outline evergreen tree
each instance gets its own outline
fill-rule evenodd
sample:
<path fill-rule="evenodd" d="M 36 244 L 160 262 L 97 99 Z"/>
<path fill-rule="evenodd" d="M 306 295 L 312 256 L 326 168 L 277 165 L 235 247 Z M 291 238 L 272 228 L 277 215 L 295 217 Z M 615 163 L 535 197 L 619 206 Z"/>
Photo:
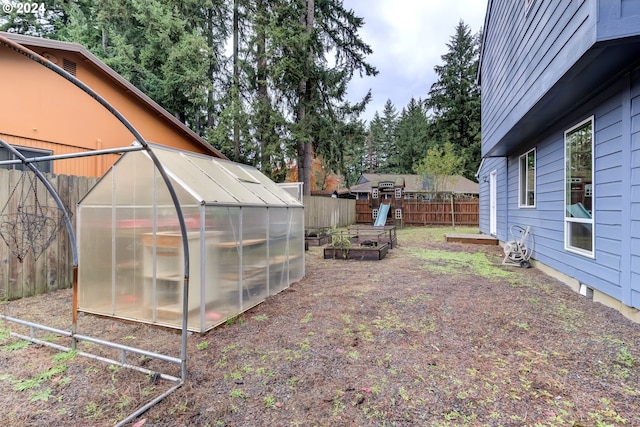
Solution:
<path fill-rule="evenodd" d="M 357 33 L 364 21 L 343 7 L 342 0 L 235 0 L 231 2 L 223 0 L 81 0 L 65 2 L 46 1 L 47 9 L 56 13 L 46 17 L 8 20 L 3 29 L 80 43 L 196 132 L 202 135 L 232 159 L 256 165 L 275 180 L 282 180 L 291 161 L 297 157 L 305 182 L 309 179 L 311 157 L 315 151 L 329 170 L 347 174 L 362 167 L 362 158 L 354 160 L 364 146 L 364 127 L 359 118 L 371 94 L 353 105 L 346 101 L 346 87 L 354 73 L 374 75 L 378 72 L 363 59 L 372 51 Z M 231 38 L 233 54 L 226 53 Z"/>
<path fill-rule="evenodd" d="M 193 24 L 199 22 L 204 25 L 203 15 L 206 11 L 193 0 L 176 5 L 172 0 L 140 0 L 94 1 L 65 2 L 66 25 L 50 36 L 57 39 L 81 43 L 113 69 L 194 130 L 203 135 L 208 121 L 207 114 L 208 97 L 213 88 L 212 79 L 208 74 L 219 50 L 212 49 L 208 43 L 204 27 Z"/>
<path fill-rule="evenodd" d="M 361 174 L 367 171 L 367 167 L 364 161 L 365 157 L 365 138 L 369 138 L 366 132 L 364 123 L 360 119 L 345 124 L 342 134 L 345 142 L 345 146 L 342 155 L 342 162 L 338 170 L 344 177 L 344 186 L 349 187 L 355 184 L 359 178 Z"/>
<path fill-rule="evenodd" d="M 426 102 L 428 107 L 433 115 L 433 132 L 431 138 L 439 142 L 450 141 L 456 146 L 456 151 L 462 162 L 462 175 L 473 180 L 480 160 L 480 91 L 476 81 L 479 56 L 479 38 L 471 34 L 469 27 L 461 20 L 455 29 L 455 33 L 447 44 L 449 51 L 442 57 L 443 65 L 433 67 L 439 79 L 432 85 Z"/>
<path fill-rule="evenodd" d="M 398 113 L 395 106 L 388 98 L 384 106 L 381 120 L 383 131 L 383 141 L 379 149 L 380 155 L 378 167 L 379 172 L 384 173 L 394 173 L 395 170 L 398 163 L 398 144 L 397 137 Z"/>
<path fill-rule="evenodd" d="M 377 111 L 376 111 L 373 118 L 369 124 L 369 129 L 366 141 L 366 158 L 365 163 L 366 171 L 370 173 L 376 173 L 381 170 L 382 166 L 386 161 L 385 140 L 384 124 Z"/>
<path fill-rule="evenodd" d="M 428 143 L 428 133 L 429 123 L 423 105 L 422 101 L 412 98 L 406 108 L 403 108 L 400 117 L 396 126 L 396 152 L 393 158 L 390 162 L 390 172 L 394 173 L 409 174 L 413 173 L 416 162 L 423 158 L 426 152 Z"/>
<path fill-rule="evenodd" d="M 357 31 L 363 24 L 363 20 L 344 8 L 341 0 L 305 0 L 281 3 L 274 9 L 277 25 L 271 35 L 273 53 L 271 66 L 274 90 L 281 105 L 287 105 L 293 113 L 294 120 L 288 127 L 291 138 L 290 147 L 294 147 L 297 155 L 298 176 L 304 182 L 305 192 L 309 191 L 311 157 L 314 151 L 328 162 L 338 164 L 333 158 L 341 149 L 340 134 L 337 130 L 355 114 L 359 114 L 369 100 L 370 94 L 360 103 L 351 105 L 345 100 L 347 85 L 355 72 L 373 76 L 378 72 L 364 60 L 365 55 L 371 53 L 371 48 L 360 39 Z M 328 66 L 327 54 L 335 56 L 335 64 Z"/>
<path fill-rule="evenodd" d="M 67 12 L 61 2 L 53 0 L 45 0 L 37 2 L 24 2 L 8 1 L 2 2 L 11 5 L 10 11 L 3 10 L 3 14 L 0 20 L 0 31 L 39 37 L 50 37 L 64 27 L 68 18 Z"/>

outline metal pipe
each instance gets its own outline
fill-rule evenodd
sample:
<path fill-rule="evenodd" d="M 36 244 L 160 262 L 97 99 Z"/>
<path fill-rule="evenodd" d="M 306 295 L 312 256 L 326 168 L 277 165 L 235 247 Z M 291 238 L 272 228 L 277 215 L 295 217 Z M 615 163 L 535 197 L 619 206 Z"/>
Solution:
<path fill-rule="evenodd" d="M 0 161 L 0 165 L 6 165 L 28 163 L 34 163 L 44 161 L 88 157 L 107 154 L 119 154 L 125 152 L 141 151 L 145 148 L 143 146 L 133 146 L 109 149 L 95 150 L 84 152 L 69 153 L 65 154 L 42 156 L 27 158 L 24 161 L 20 160 L 8 160 Z"/>
<path fill-rule="evenodd" d="M 36 176 L 40 180 L 51 195 L 59 208 L 62 212 L 64 220 L 69 236 L 72 253 L 73 263 L 74 267 L 77 266 L 78 258 L 75 235 L 71 221 L 67 211 L 59 196 L 56 191 L 40 170 L 30 163 L 26 162 L 25 157 L 15 148 L 0 138 L 0 144 L 21 160 Z"/>
<path fill-rule="evenodd" d="M 153 375 L 158 374 L 160 378 L 175 382 L 181 382 L 180 378 L 171 375 L 160 373 L 138 366 L 120 362 L 106 357 L 99 356 L 89 353 L 79 351 L 76 353 L 80 356 L 110 364 L 137 371 L 146 375 Z M 67 347 L 47 341 L 42 340 L 26 336 L 15 332 L 11 332 L 10 335 L 24 340 L 32 342 L 35 344 L 51 347 L 61 351 L 66 352 L 73 350 L 72 348 Z"/>
<path fill-rule="evenodd" d="M 93 98 L 119 120 L 145 149 L 159 171 L 167 187 L 176 210 L 183 242 L 184 269 L 183 308 L 188 304 L 189 266 L 189 252 L 186 225 L 176 192 L 163 166 L 151 148 L 137 130 L 112 106 L 96 92 L 70 73 L 29 49 L 0 35 L 0 43 L 22 55 L 44 66 L 75 85 Z M 181 351 L 182 367 L 182 380 L 186 381 L 187 370 L 186 365 L 187 321 L 187 312 L 183 310 Z M 77 251 L 75 237 L 71 228 L 71 224 L 65 209 L 61 207 L 65 214 L 68 230 L 72 239 L 72 250 L 74 254 L 74 266 L 77 266 Z M 24 163 L 31 168 L 38 170 L 29 163 Z M 24 156 L 18 155 L 24 160 Z M 41 179 L 46 182 L 42 175 Z"/>
<path fill-rule="evenodd" d="M 86 335 L 76 334 L 76 338 L 79 340 L 93 343 L 98 344 L 136 354 L 150 357 L 164 361 L 176 364 L 180 364 L 181 360 L 178 358 L 173 357 L 153 352 L 124 345 L 110 342 L 87 336 Z"/>
<path fill-rule="evenodd" d="M 118 423 L 115 427 L 121 427 L 126 425 L 147 411 L 152 407 L 163 400 L 172 393 L 183 385 L 185 381 L 181 381 L 181 382 L 170 389 L 145 405 L 141 407 L 126 418 Z"/>
<path fill-rule="evenodd" d="M 20 319 L 0 314 L 0 319 L 28 327 L 30 330 L 37 329 L 70 338 L 75 338 L 76 340 L 88 342 L 101 345 L 112 348 L 153 358 L 175 364 L 180 364 L 181 360 L 178 358 L 165 355 L 141 349 L 107 341 L 92 337 L 80 334 L 73 334 L 68 331 L 51 327 Z"/>

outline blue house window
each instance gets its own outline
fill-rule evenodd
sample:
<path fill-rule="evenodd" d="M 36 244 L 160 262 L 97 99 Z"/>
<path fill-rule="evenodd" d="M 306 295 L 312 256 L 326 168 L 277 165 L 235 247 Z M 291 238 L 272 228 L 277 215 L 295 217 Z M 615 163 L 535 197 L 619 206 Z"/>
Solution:
<path fill-rule="evenodd" d="M 593 228 L 594 224 L 593 217 L 593 147 L 594 143 L 593 126 L 593 116 L 573 127 L 565 132 L 565 240 L 565 249 L 585 255 L 593 256 L 594 238 Z"/>
<path fill-rule="evenodd" d="M 533 149 L 519 157 L 519 207 L 535 207 L 536 172 L 536 153 L 535 149 Z"/>

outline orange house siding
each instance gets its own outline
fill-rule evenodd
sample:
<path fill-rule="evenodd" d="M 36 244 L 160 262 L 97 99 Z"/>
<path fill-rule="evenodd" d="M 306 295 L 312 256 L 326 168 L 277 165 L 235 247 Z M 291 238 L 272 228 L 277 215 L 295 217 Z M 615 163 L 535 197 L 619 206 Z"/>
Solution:
<path fill-rule="evenodd" d="M 0 138 L 13 145 L 49 150 L 56 154 L 62 154 L 128 146 L 136 139 L 118 120 L 95 100 L 73 84 L 49 69 L 0 44 L 0 92 L 3 98 L 0 104 Z M 159 106 L 143 96 L 134 88 L 125 85 L 96 64 L 97 59 L 85 56 L 81 53 L 48 47 L 30 46 L 24 42 L 27 38 L 23 37 L 21 43 L 60 66 L 67 60 L 76 64 L 76 77 L 103 97 L 132 124 L 147 141 L 203 154 L 225 157 L 181 125 L 176 125 Z M 53 173 L 97 177 L 103 175 L 119 155 L 104 155 L 66 160 L 53 161 Z M 41 43 L 41 39 L 34 39 L 34 44 Z M 79 45 L 68 45 L 77 50 Z"/>
<path fill-rule="evenodd" d="M 102 175 L 96 173 L 100 171 L 105 171 L 119 158 L 120 154 L 107 154 L 103 155 L 74 159 L 64 159 L 53 161 L 53 172 L 57 174 L 73 175 L 91 177 L 98 177 Z M 56 154 L 69 154 L 88 151 L 90 150 L 39 140 L 20 137 L 0 133 L 0 138 L 11 145 L 18 147 L 27 147 L 52 152 Z M 96 149 L 102 149 L 99 143 Z"/>

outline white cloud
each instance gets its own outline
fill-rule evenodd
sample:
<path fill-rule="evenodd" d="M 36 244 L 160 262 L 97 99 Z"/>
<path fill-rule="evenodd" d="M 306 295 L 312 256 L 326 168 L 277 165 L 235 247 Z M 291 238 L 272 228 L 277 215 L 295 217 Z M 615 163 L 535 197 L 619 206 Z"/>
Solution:
<path fill-rule="evenodd" d="M 448 51 L 447 44 L 454 33 L 455 28 L 461 18 L 474 34 L 482 27 L 486 9 L 486 1 L 478 0 L 344 0 L 344 7 L 353 9 L 356 15 L 365 18 L 365 24 L 360 33 L 363 40 L 371 46 L 374 52 L 366 59 L 379 70 L 378 77 L 359 78 L 355 76 L 349 88 L 349 97 L 354 101 L 365 95 L 368 89 L 372 89 L 373 99 L 364 116 L 367 120 L 371 119 L 375 111 L 381 112 L 387 99 L 391 99 L 398 112 L 407 105 L 411 97 L 425 99 L 430 88 L 437 78 L 433 70 L 434 66 L 442 64 L 441 56 Z"/>

